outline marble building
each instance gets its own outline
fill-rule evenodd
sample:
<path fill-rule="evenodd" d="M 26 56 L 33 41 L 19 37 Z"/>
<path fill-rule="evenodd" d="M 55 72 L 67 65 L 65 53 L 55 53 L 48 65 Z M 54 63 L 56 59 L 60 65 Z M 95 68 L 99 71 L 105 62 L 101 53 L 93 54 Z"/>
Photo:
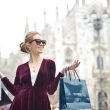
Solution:
<path fill-rule="evenodd" d="M 76 58 L 80 59 L 81 64 L 80 65 L 77 70 L 79 75 L 81 79 L 85 79 L 86 80 L 88 89 L 90 96 L 91 101 L 92 109 L 99 110 L 100 110 L 100 106 L 99 102 L 100 98 L 100 94 L 103 88 L 104 93 L 104 95 L 103 93 L 105 99 L 100 102 L 107 102 L 109 107 L 110 105 L 110 89 L 109 85 L 110 81 L 110 41 L 109 36 L 110 38 L 110 19 L 109 21 L 110 13 L 110 0 L 107 0 L 107 5 L 105 6 L 101 3 L 96 0 L 96 1 L 90 4 L 87 4 L 87 0 L 76 0 L 76 2 L 71 10 L 67 8 L 67 13 L 62 22 L 59 18 L 58 6 L 57 8 L 56 6 L 56 20 L 54 24 L 52 25 L 48 24 L 46 20 L 46 9 L 44 12 L 44 27 L 41 32 L 43 36 L 48 42 L 47 46 L 46 46 L 44 55 L 47 59 L 48 58 L 54 59 L 57 65 L 57 73 L 64 66 L 69 63 L 74 59 Z M 8 77 L 13 81 L 14 79 L 15 74 L 17 66 L 21 63 L 25 61 L 27 59 L 24 59 L 25 55 L 19 51 L 17 52 L 19 53 L 15 54 L 11 53 L 8 59 L 2 58 L 0 56 L 0 70 Z M 93 19 L 96 14 L 103 20 L 101 30 L 100 28 L 99 34 L 97 30 L 96 29 L 95 31 Z M 57 92 L 52 96 L 51 96 L 50 100 L 52 99 L 51 103 L 53 108 L 58 108 L 58 89 Z M 31 30 L 37 30 L 36 24 L 33 25 L 33 29 L 30 29 L 30 27 L 27 18 L 26 23 L 25 30 L 24 34 Z M 100 43 L 98 39 L 98 37 L 100 37 Z"/>

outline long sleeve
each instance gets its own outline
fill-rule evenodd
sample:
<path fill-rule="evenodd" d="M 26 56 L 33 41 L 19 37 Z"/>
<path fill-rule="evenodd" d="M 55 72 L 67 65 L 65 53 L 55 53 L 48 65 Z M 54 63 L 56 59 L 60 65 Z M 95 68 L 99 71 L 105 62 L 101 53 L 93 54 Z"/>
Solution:
<path fill-rule="evenodd" d="M 15 81 L 14 79 L 14 84 L 11 83 L 7 77 L 2 78 L 1 80 L 5 86 L 9 91 L 11 94 L 15 96 L 16 94 L 17 96 L 17 94 L 20 90 L 21 87 L 20 86 L 19 73 L 19 67 L 18 67 L 16 72 Z"/>
<path fill-rule="evenodd" d="M 55 77 L 56 70 L 56 66 L 54 61 L 50 60 L 49 61 L 49 62 L 47 66 L 48 66 L 48 89 L 47 87 L 48 92 L 50 95 L 54 94 L 55 90 L 56 91 L 60 78 L 61 77 L 63 77 L 63 74 L 59 72 L 57 76 Z"/>

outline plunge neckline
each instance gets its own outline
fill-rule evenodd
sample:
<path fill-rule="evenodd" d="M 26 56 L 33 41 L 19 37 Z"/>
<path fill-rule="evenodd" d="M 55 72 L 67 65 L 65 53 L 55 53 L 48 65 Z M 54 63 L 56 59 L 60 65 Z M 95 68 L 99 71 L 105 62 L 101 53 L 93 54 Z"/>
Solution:
<path fill-rule="evenodd" d="M 28 64 L 29 71 L 29 75 L 32 87 L 33 86 L 34 86 L 38 78 L 38 76 L 40 73 L 42 65 L 44 61 L 44 58 L 43 58 L 38 71 L 34 84 L 32 84 L 31 74 L 31 70 L 29 65 L 29 61 L 27 62 Z"/>

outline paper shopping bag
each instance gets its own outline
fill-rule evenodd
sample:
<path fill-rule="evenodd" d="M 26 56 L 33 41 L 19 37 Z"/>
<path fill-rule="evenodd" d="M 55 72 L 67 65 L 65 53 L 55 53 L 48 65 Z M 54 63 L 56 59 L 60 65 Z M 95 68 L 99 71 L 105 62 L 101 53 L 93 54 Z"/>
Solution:
<path fill-rule="evenodd" d="M 71 77 L 71 81 L 69 77 L 64 78 L 64 77 L 60 79 L 60 91 L 59 95 L 60 93 L 59 99 L 60 97 L 59 102 L 59 106 L 60 110 L 67 110 L 82 109 L 87 109 L 91 108 L 91 105 L 89 96 L 87 87 L 86 82 L 85 80 L 80 80 L 79 82 L 79 79 L 72 79 Z"/>
<path fill-rule="evenodd" d="M 2 88 L 1 89 L 1 95 L 0 106 L 3 106 L 11 103 L 12 101 L 11 100 Z"/>

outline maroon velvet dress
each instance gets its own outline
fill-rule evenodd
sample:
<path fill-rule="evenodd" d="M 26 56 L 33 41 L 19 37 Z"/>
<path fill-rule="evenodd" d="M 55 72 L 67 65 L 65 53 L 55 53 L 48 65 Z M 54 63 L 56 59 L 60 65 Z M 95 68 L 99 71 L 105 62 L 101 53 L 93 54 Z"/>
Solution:
<path fill-rule="evenodd" d="M 15 80 L 13 85 L 6 77 L 2 78 L 2 81 L 6 87 L 15 97 L 10 107 L 10 110 L 51 110 L 50 108 L 50 104 L 47 93 L 51 95 L 56 91 L 60 77 L 63 77 L 63 74 L 59 72 L 59 73 L 55 79 L 55 73 L 56 69 L 55 62 L 51 60 L 47 59 L 43 59 L 42 63 L 40 68 L 35 82 L 33 86 L 32 85 L 30 71 L 29 67 L 28 62 L 27 62 L 23 64 L 18 66 L 16 73 L 16 75 Z"/>

